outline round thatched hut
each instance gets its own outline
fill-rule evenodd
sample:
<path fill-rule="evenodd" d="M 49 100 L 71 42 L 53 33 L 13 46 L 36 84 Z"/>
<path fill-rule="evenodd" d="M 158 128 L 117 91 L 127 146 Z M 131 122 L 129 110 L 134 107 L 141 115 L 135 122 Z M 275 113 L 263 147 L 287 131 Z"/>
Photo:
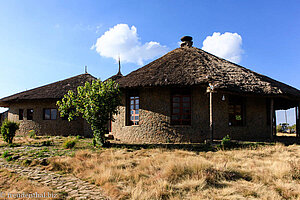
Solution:
<path fill-rule="evenodd" d="M 300 91 L 297 89 L 218 57 L 192 46 L 192 37 L 184 37 L 180 48 L 174 50 L 141 68 L 127 75 L 116 80 L 123 91 L 123 100 L 120 112 L 116 117 L 116 121 L 112 123 L 112 128 L 111 132 L 115 138 L 123 142 L 138 143 L 192 142 L 200 142 L 207 139 L 219 139 L 229 134 L 233 139 L 268 139 L 273 137 L 275 133 L 275 110 L 296 107 L 299 112 Z M 297 123 L 299 123 L 299 114 L 297 114 Z"/>

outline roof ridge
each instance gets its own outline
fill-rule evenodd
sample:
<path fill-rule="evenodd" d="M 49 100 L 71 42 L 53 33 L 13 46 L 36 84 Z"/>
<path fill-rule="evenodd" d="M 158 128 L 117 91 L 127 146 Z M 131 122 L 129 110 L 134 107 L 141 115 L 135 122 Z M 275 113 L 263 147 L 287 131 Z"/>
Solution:
<path fill-rule="evenodd" d="M 5 100 L 10 98 L 14 96 L 20 95 L 26 93 L 31 92 L 35 90 L 42 89 L 40 88 L 48 87 L 52 85 L 59 84 L 59 83 L 68 81 L 78 77 L 85 76 L 87 75 L 91 77 L 91 78 L 95 78 L 96 79 L 95 77 L 88 73 L 85 73 L 81 74 L 74 76 L 61 80 L 57 81 L 44 85 L 33 88 L 25 91 L 19 92 L 9 96 L 1 98 L 0 101 L 5 101 Z"/>
<path fill-rule="evenodd" d="M 280 95 L 287 94 L 293 95 L 295 97 L 300 98 L 300 92 L 298 89 L 264 75 L 263 75 L 245 67 L 214 55 L 196 47 L 181 47 L 173 50 L 155 60 L 117 80 L 121 87 L 139 87 L 177 85 L 204 85 L 211 81 L 219 85 L 219 89 L 224 89 L 242 92 L 249 92 L 272 95 L 276 94 Z"/>

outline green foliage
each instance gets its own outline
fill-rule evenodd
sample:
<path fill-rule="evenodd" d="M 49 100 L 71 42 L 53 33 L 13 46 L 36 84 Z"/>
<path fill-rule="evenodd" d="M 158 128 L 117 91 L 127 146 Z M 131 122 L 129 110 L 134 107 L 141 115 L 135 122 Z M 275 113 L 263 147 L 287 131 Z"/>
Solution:
<path fill-rule="evenodd" d="M 5 120 L 2 125 L 1 128 L 1 133 L 4 140 L 6 142 L 11 145 L 16 132 L 19 128 L 19 124 L 16 123 L 11 121 Z"/>
<path fill-rule="evenodd" d="M 71 149 L 74 148 L 75 144 L 76 146 L 77 139 L 68 139 L 66 140 L 65 140 L 63 144 L 62 143 L 63 148 L 67 149 Z"/>
<path fill-rule="evenodd" d="M 13 160 L 12 156 L 8 156 L 6 159 L 7 162 L 9 162 Z"/>
<path fill-rule="evenodd" d="M 113 115 L 118 113 L 117 108 L 121 103 L 119 86 L 114 81 L 110 80 L 103 82 L 99 80 L 94 80 L 91 85 L 89 82 L 85 82 L 85 86 L 81 86 L 77 88 L 77 93 L 70 91 L 66 94 L 62 100 L 57 102 L 58 107 L 62 117 L 68 116 L 69 121 L 75 117 L 81 115 L 90 124 L 93 131 L 94 139 L 94 146 L 102 146 L 106 144 L 104 135 L 108 132 L 107 124 L 111 119 L 113 122 Z"/>
<path fill-rule="evenodd" d="M 37 138 L 36 137 L 36 133 L 35 130 L 30 130 L 28 133 L 29 137 L 33 139 Z"/>
<path fill-rule="evenodd" d="M 76 137 L 77 140 L 82 139 L 85 137 L 78 135 Z"/>
<path fill-rule="evenodd" d="M 5 158 L 9 156 L 11 154 L 6 150 L 7 151 L 3 152 L 2 157 Z"/>
<path fill-rule="evenodd" d="M 232 145 L 231 139 L 229 135 L 227 135 L 224 137 L 223 138 L 221 142 L 222 147 L 226 148 L 230 148 Z"/>

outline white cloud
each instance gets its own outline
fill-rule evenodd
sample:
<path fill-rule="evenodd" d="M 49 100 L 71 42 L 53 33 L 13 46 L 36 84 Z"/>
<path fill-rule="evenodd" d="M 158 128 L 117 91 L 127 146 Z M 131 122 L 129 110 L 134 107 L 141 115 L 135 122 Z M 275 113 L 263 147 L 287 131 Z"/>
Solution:
<path fill-rule="evenodd" d="M 138 35 L 137 30 L 135 26 L 130 27 L 126 24 L 117 24 L 117 25 L 105 32 L 102 36 L 98 38 L 96 43 L 90 48 L 96 50 L 101 56 L 113 58 L 117 61 L 120 54 L 122 62 L 127 62 L 136 63 L 140 65 L 143 65 L 145 61 L 161 55 L 167 52 L 167 47 L 160 44 L 160 43 L 152 41 L 142 44 Z"/>
<path fill-rule="evenodd" d="M 101 24 L 96 26 L 96 31 L 94 32 L 99 33 L 103 25 Z"/>
<path fill-rule="evenodd" d="M 224 58 L 235 63 L 239 63 L 241 61 L 241 57 L 243 52 L 242 45 L 242 38 L 239 34 L 235 33 L 226 32 L 223 34 L 218 33 L 220 32 L 214 32 L 212 36 L 207 36 L 205 40 L 203 41 L 203 45 L 202 49 L 217 56 Z"/>

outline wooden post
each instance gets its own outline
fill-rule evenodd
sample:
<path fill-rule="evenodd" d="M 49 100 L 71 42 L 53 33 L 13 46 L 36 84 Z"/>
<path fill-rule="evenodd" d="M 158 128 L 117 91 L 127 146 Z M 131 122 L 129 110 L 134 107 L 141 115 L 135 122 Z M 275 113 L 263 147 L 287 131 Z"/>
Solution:
<path fill-rule="evenodd" d="M 295 107 L 296 117 L 296 137 L 300 137 L 300 112 L 299 114 L 300 110 L 300 103 L 297 103 L 299 104 Z"/>
<path fill-rule="evenodd" d="M 209 93 L 210 99 L 210 130 L 211 144 L 213 143 L 213 92 L 211 89 Z"/>
<path fill-rule="evenodd" d="M 275 108 L 273 114 L 274 118 L 273 116 L 274 120 L 273 130 L 273 134 L 276 140 L 277 133 L 277 129 L 276 116 L 276 112 Z"/>
<path fill-rule="evenodd" d="M 273 142 L 273 135 L 274 133 L 273 134 L 274 128 L 274 124 L 273 126 L 274 122 L 274 115 L 273 117 L 274 113 L 274 100 L 275 99 L 271 98 L 270 107 L 270 116 L 271 120 L 270 129 L 270 138 Z"/>

